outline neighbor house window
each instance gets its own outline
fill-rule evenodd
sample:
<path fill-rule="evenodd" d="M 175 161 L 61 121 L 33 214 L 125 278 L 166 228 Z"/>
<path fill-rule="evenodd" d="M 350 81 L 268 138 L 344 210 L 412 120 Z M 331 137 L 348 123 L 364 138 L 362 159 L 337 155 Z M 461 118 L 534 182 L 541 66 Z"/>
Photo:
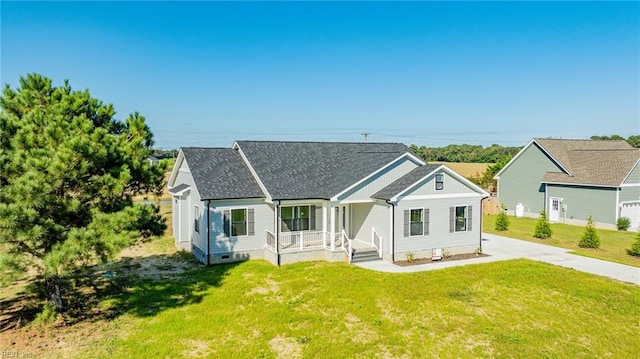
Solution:
<path fill-rule="evenodd" d="M 410 215 L 411 220 L 410 227 L 410 236 L 415 236 L 424 234 L 423 233 L 423 210 L 421 209 L 412 209 Z"/>
<path fill-rule="evenodd" d="M 231 236 L 243 236 L 247 235 L 247 216 L 246 209 L 232 209 L 231 212 Z"/>
<path fill-rule="evenodd" d="M 281 207 L 281 214 L 282 226 L 281 230 L 284 232 L 293 231 L 305 231 L 310 229 L 310 206 L 294 206 L 290 207 Z"/>
<path fill-rule="evenodd" d="M 473 217 L 472 206 L 458 206 L 454 207 L 450 207 L 449 226 L 449 233 L 467 231 L 472 231 L 472 222 Z"/>
<path fill-rule="evenodd" d="M 200 214 L 199 207 L 197 206 L 195 206 L 194 211 L 194 228 L 195 232 L 199 233 L 200 226 L 199 224 Z"/>
<path fill-rule="evenodd" d="M 438 173 L 435 177 L 435 190 L 443 190 L 444 188 L 444 176 L 442 173 Z"/>

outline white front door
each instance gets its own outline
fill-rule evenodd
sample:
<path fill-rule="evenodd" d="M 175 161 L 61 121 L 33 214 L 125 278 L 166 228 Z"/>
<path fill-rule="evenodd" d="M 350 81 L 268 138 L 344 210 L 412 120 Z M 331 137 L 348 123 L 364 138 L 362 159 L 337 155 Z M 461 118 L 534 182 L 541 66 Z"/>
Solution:
<path fill-rule="evenodd" d="M 552 222 L 557 222 L 559 221 L 560 213 L 560 199 L 558 198 L 552 198 L 554 197 L 550 198 L 549 207 L 549 221 Z"/>

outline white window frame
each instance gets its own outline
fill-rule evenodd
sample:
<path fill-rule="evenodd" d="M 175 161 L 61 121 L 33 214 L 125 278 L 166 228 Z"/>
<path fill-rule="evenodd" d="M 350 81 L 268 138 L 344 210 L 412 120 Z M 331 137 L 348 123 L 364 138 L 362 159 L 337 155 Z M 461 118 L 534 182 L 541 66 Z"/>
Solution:
<path fill-rule="evenodd" d="M 198 205 L 194 205 L 194 229 L 196 233 L 200 233 L 200 211 Z"/>
<path fill-rule="evenodd" d="M 454 233 L 459 232 L 467 232 L 468 230 L 468 209 L 469 205 L 454 205 Z M 458 224 L 457 209 L 460 208 L 464 208 L 464 229 L 460 230 L 458 228 Z"/>
<path fill-rule="evenodd" d="M 410 219 L 409 224 L 409 237 L 417 237 L 424 236 L 424 224 L 425 218 L 424 213 L 425 215 L 425 209 L 423 208 L 410 208 L 409 211 L 409 215 Z M 420 234 L 413 234 L 412 232 L 414 220 L 413 222 L 412 217 L 412 213 L 415 209 L 420 211 L 421 222 L 420 220 L 421 227 Z"/>
<path fill-rule="evenodd" d="M 444 173 L 436 173 L 434 179 L 434 185 L 435 191 L 440 191 L 444 190 L 444 183 L 445 178 Z M 441 176 L 442 181 L 438 181 L 438 177 Z M 441 184 L 441 188 L 438 188 L 438 184 L 440 183 Z"/>
<path fill-rule="evenodd" d="M 280 207 L 280 221 L 284 224 L 285 222 L 282 215 L 282 210 L 285 208 L 294 208 L 307 207 L 307 211 L 308 217 L 306 218 L 307 222 L 307 229 L 302 230 L 300 229 L 296 229 L 286 228 L 281 225 L 281 232 L 301 232 L 310 231 L 311 225 L 311 206 L 313 205 L 307 204 L 303 204 L 299 205 L 288 205 Z M 295 217 L 296 211 L 292 209 L 292 216 L 293 214 L 292 220 L 299 220 L 305 218 L 299 218 Z"/>
<path fill-rule="evenodd" d="M 230 237 L 241 237 L 248 236 L 248 207 L 239 207 L 235 208 L 231 208 L 229 209 L 230 213 L 229 224 L 229 233 Z M 233 211 L 243 210 L 244 212 L 244 234 L 239 235 L 232 232 L 234 232 L 234 228 L 233 223 L 234 225 L 233 216 Z M 236 222 L 239 223 L 241 222 Z"/>

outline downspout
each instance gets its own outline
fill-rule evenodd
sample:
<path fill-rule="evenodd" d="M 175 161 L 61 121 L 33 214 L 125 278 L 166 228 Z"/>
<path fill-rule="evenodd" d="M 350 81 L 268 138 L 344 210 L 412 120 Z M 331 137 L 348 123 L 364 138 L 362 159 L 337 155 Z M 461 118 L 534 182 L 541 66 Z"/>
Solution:
<path fill-rule="evenodd" d="M 280 201 L 278 200 L 278 202 L 274 201 L 275 207 L 275 221 L 276 219 L 275 228 L 275 241 L 276 251 L 277 264 L 278 268 L 281 264 L 280 257 L 279 243 L 280 223 Z"/>
<path fill-rule="evenodd" d="M 210 200 L 207 200 L 207 266 L 211 265 L 210 264 L 210 229 L 211 225 L 210 220 Z"/>
<path fill-rule="evenodd" d="M 394 241 L 395 233 L 395 207 L 392 201 L 387 200 L 387 203 L 390 204 L 392 209 L 391 214 L 391 239 L 390 237 L 391 245 L 391 255 L 392 263 L 395 263 L 395 239 Z"/>

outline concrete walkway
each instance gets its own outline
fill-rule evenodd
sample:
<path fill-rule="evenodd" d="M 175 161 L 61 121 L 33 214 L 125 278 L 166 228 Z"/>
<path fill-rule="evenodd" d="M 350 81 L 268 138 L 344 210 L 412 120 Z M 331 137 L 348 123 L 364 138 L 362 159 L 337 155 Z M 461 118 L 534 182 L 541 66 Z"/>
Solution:
<path fill-rule="evenodd" d="M 462 260 L 433 263 L 403 267 L 383 261 L 357 263 L 353 264 L 363 268 L 384 272 L 393 272 L 397 273 L 415 272 L 440 269 L 464 265 L 485 263 L 503 260 L 522 258 L 540 261 L 597 275 L 635 284 L 640 286 L 640 268 L 592 258 L 585 257 L 568 253 L 570 250 L 562 248 L 499 236 L 488 234 L 483 234 L 483 252 L 490 256 Z"/>

